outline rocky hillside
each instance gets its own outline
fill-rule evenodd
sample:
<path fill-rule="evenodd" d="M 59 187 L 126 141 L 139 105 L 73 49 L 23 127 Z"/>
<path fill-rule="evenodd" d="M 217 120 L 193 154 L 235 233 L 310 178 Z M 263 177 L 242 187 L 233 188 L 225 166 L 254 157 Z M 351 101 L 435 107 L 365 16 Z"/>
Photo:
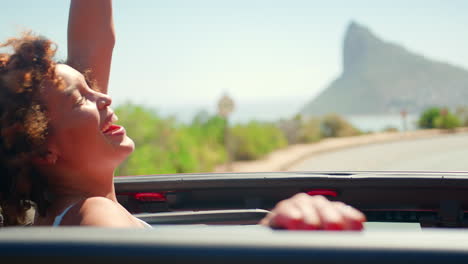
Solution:
<path fill-rule="evenodd" d="M 377 114 L 398 113 L 402 110 L 413 112 L 419 112 L 430 106 L 451 106 L 468 105 L 468 71 L 446 63 L 435 61 L 407 50 L 402 46 L 384 41 L 380 39 L 365 27 L 354 22 L 349 25 L 344 39 L 343 50 L 343 70 L 341 75 L 329 85 L 326 89 L 303 108 L 302 113 L 308 115 L 320 115 L 332 112 L 343 114 Z"/>

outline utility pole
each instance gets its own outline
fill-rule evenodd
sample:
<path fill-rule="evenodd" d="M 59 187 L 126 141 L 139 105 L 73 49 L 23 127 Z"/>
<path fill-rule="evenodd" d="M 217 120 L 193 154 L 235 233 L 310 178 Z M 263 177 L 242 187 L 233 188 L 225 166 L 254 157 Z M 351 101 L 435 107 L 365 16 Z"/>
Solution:
<path fill-rule="evenodd" d="M 400 114 L 402 118 L 402 123 L 403 131 L 406 132 L 408 130 L 407 125 L 407 114 L 408 114 L 406 110 L 404 108 L 400 113 Z"/>
<path fill-rule="evenodd" d="M 225 121 L 224 132 L 224 142 L 227 154 L 226 171 L 232 171 L 232 158 L 233 154 L 231 140 L 230 141 L 229 124 L 229 118 L 230 114 L 234 111 L 234 102 L 232 98 L 230 97 L 225 93 L 220 99 L 218 103 L 218 114 L 222 117 L 223 117 Z"/>

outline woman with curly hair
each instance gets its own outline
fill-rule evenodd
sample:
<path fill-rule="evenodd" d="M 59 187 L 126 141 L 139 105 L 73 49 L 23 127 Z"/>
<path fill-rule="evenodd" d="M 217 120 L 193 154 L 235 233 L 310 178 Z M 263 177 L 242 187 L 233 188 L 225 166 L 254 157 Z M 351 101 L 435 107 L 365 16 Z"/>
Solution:
<path fill-rule="evenodd" d="M 26 224 L 28 210 L 33 207 L 37 210 L 34 225 L 72 225 L 114 227 L 150 227 L 135 217 L 117 202 L 113 181 L 114 170 L 134 150 L 134 142 L 127 136 L 124 128 L 113 123 L 118 119 L 110 108 L 112 101 L 107 92 L 113 46 L 115 42 L 111 0 L 71 0 L 68 30 L 68 60 L 65 65 L 54 60 L 56 45 L 46 38 L 27 33 L 20 37 L 8 40 L 0 46 L 12 48 L 13 52 L 0 54 L 0 204 L 5 226 Z M 304 194 L 300 194 L 281 202 L 260 223 L 264 225 L 294 229 L 343 229 L 360 230 L 365 219 L 363 214 L 341 203 L 331 202 L 322 197 L 310 197 Z"/>

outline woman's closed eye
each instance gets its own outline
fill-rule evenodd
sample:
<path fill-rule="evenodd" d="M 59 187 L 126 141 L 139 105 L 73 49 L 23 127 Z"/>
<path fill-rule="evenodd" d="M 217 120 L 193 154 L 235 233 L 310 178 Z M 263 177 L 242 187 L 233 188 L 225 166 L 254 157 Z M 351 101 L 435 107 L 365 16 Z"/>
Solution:
<path fill-rule="evenodd" d="M 78 99 L 76 101 L 75 106 L 81 106 L 85 104 L 88 99 L 85 96 L 79 95 Z"/>

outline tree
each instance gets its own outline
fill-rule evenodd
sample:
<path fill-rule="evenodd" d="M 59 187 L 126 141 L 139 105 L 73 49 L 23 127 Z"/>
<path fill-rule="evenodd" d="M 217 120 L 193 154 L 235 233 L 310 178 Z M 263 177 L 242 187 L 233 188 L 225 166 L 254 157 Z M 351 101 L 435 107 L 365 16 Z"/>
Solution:
<path fill-rule="evenodd" d="M 350 124 L 350 123 L 343 118 L 336 114 L 329 114 L 324 117 L 321 124 L 321 129 L 323 137 L 338 137 L 355 136 L 361 134 L 361 132 Z"/>
<path fill-rule="evenodd" d="M 443 109 L 440 115 L 434 119 L 434 124 L 436 128 L 445 129 L 453 129 L 457 127 L 461 126 L 461 122 L 457 116 L 456 116 L 446 109 Z"/>
<path fill-rule="evenodd" d="M 461 126 L 462 123 L 458 117 L 450 112 L 447 108 L 432 107 L 424 111 L 419 120 L 419 127 L 429 129 L 433 128 L 446 129 L 453 129 L 457 127 Z"/>
<path fill-rule="evenodd" d="M 427 129 L 435 128 L 435 122 L 434 122 L 437 117 L 440 116 L 440 109 L 437 107 L 431 107 L 423 112 L 418 122 L 418 125 L 420 128 Z"/>

